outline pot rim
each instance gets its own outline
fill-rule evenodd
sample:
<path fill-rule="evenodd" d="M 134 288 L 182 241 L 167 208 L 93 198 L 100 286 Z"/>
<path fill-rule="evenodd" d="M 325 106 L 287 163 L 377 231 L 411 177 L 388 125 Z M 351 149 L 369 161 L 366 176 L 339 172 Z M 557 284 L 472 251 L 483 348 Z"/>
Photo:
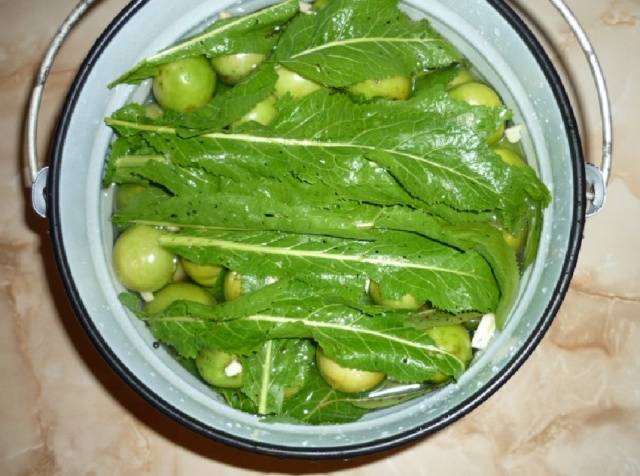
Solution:
<path fill-rule="evenodd" d="M 541 341 L 552 322 L 566 294 L 577 263 L 585 224 L 586 198 L 585 166 L 579 131 L 571 104 L 559 75 L 538 39 L 513 9 L 503 0 L 486 0 L 510 25 L 527 46 L 543 72 L 553 93 L 564 122 L 572 160 L 574 208 L 567 254 L 562 267 L 562 272 L 549 303 L 530 335 L 500 373 L 466 400 L 427 424 L 422 424 L 394 435 L 355 445 L 315 448 L 295 447 L 264 443 L 238 437 L 194 419 L 163 399 L 139 379 L 118 357 L 103 338 L 87 312 L 74 282 L 64 248 L 60 217 L 59 189 L 62 157 L 68 128 L 81 92 L 94 64 L 120 30 L 150 0 L 133 0 L 116 16 L 97 40 L 82 63 L 67 95 L 61 117 L 55 132 L 46 191 L 46 196 L 50 211 L 49 218 L 50 231 L 56 263 L 72 307 L 82 326 L 99 352 L 113 370 L 155 409 L 193 431 L 213 440 L 241 449 L 281 457 L 324 459 L 352 458 L 399 447 L 436 432 L 466 415 L 485 401 L 512 377 Z"/>

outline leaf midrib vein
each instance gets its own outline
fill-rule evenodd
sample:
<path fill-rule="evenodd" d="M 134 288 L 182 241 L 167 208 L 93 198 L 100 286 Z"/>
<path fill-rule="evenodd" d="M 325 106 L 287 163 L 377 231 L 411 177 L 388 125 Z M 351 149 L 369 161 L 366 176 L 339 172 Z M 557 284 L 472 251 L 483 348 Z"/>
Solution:
<path fill-rule="evenodd" d="M 355 38 L 343 40 L 338 40 L 330 42 L 302 51 L 291 56 L 290 59 L 293 59 L 327 49 L 341 46 L 362 43 L 428 43 L 441 41 L 441 40 L 430 38 L 423 38 L 425 39 L 415 38 L 389 37 L 363 37 L 359 38 Z"/>
<path fill-rule="evenodd" d="M 272 255 L 292 256 L 300 258 L 312 258 L 338 261 L 353 262 L 410 269 L 417 269 L 476 278 L 475 274 L 450 269 L 410 262 L 403 260 L 367 257 L 362 255 L 354 255 L 331 253 L 322 251 L 293 249 L 289 247 L 274 247 L 256 244 L 249 244 L 213 238 L 165 235 L 159 238 L 160 245 L 214 247 L 227 250 Z"/>

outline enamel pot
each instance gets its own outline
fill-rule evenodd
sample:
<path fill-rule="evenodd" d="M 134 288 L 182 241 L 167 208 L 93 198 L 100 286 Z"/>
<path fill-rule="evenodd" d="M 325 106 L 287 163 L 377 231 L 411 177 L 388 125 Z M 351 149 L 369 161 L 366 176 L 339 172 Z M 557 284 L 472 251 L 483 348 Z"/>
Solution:
<path fill-rule="evenodd" d="M 611 125 L 608 96 L 600 68 L 588 40 L 576 20 L 561 0 L 551 0 L 576 33 L 592 68 L 600 98 L 604 135 L 602 168 L 585 165 L 576 120 L 559 76 L 541 45 L 517 14 L 503 0 L 407 0 L 403 6 L 412 17 L 426 16 L 467 57 L 513 109 L 515 122 L 526 125 L 523 143 L 527 156 L 553 194 L 553 203 L 546 211 L 542 238 L 536 262 L 527 271 L 507 325 L 456 384 L 401 405 L 369 414 L 359 422 L 342 425 L 313 426 L 266 422 L 228 407 L 217 395 L 177 364 L 165 350 L 153 346 L 154 340 L 143 323 L 124 310 L 117 297 L 121 289 L 112 272 L 110 255 L 114 239 L 110 219 L 112 196 L 101 187 L 104 158 L 113 135 L 102 119 L 129 101 L 148 94 L 148 87 L 120 86 L 110 91 L 105 85 L 144 57 L 170 45 L 211 19 L 220 9 L 239 14 L 263 7 L 274 1 L 252 0 L 236 3 L 232 0 L 132 0 L 109 25 L 84 60 L 67 97 L 55 138 L 48 168 L 38 170 L 35 142 L 40 99 L 50 66 L 64 38 L 94 0 L 81 1 L 61 27 L 46 56 L 36 82 L 28 118 L 29 159 L 33 181 L 33 208 L 48 219 L 58 268 L 77 317 L 103 357 L 124 380 L 155 407 L 184 426 L 215 440 L 253 451 L 289 457 L 346 458 L 392 448 L 431 434 L 459 419 L 486 400 L 513 375 L 538 344 L 551 323 L 565 295 L 577 260 L 586 216 L 602 208 L 611 161 Z"/>

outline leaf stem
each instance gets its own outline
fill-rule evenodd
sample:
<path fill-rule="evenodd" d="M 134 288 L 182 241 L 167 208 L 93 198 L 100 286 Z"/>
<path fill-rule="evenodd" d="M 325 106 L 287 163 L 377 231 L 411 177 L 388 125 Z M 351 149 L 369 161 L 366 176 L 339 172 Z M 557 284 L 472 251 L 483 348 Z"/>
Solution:
<path fill-rule="evenodd" d="M 268 394 L 271 370 L 272 362 L 272 350 L 273 340 L 268 340 L 265 346 L 265 356 L 262 368 L 262 373 L 260 393 L 259 398 L 258 413 L 263 415 L 267 413 Z"/>
<path fill-rule="evenodd" d="M 131 168 L 143 166 L 147 161 L 156 161 L 164 163 L 168 163 L 168 159 L 166 157 L 159 155 L 125 155 L 117 158 L 115 163 L 117 167 L 126 168 Z"/>

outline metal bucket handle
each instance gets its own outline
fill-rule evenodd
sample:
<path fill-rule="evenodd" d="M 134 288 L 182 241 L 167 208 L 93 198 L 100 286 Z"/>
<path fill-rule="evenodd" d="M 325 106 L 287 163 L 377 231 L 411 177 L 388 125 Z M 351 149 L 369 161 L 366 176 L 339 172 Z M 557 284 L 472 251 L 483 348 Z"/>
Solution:
<path fill-rule="evenodd" d="M 589 64 L 598 94 L 602 125 L 602 154 L 600 167 L 586 163 L 587 197 L 588 205 L 587 216 L 591 217 L 601 210 L 605 203 L 612 164 L 612 155 L 613 135 L 610 98 L 601 66 L 589 38 L 576 17 L 563 0 L 550 0 L 571 28 L 581 47 Z M 47 79 L 58 52 L 72 29 L 96 0 L 81 0 L 73 9 L 57 31 L 43 58 L 30 98 L 27 120 L 26 132 L 28 165 L 32 184 L 32 206 L 35 212 L 42 217 L 46 217 L 47 207 L 45 195 L 48 173 L 48 167 L 40 168 L 37 150 L 37 139 L 38 121 L 42 97 Z"/>

